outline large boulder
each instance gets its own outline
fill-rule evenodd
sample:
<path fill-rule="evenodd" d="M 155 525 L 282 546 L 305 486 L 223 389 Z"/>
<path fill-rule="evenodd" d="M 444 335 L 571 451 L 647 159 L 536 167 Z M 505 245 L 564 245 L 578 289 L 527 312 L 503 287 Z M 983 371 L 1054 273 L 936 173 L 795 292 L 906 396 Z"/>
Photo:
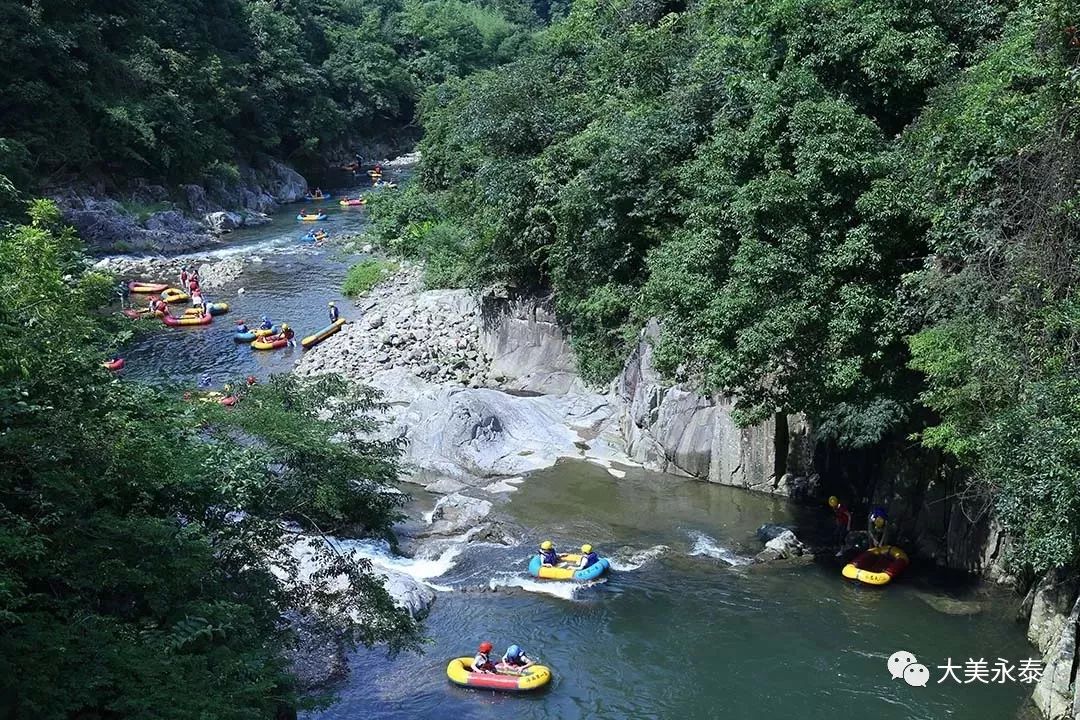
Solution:
<path fill-rule="evenodd" d="M 755 556 L 754 561 L 758 563 L 802 557 L 808 553 L 808 549 L 796 536 L 791 530 L 785 530 L 765 543 L 765 549 Z"/>
<path fill-rule="evenodd" d="M 348 673 L 348 668 L 344 638 L 336 636 L 322 628 L 312 619 L 290 615 L 286 619 L 292 627 L 296 638 L 296 644 L 286 649 L 286 654 L 292 671 L 302 689 L 311 690 L 322 688 L 344 678 Z"/>
<path fill-rule="evenodd" d="M 429 527 L 424 531 L 423 535 L 455 535 L 464 533 L 478 526 L 483 519 L 490 513 L 493 504 L 489 501 L 475 498 L 458 493 L 454 493 L 440 498 L 431 513 L 428 523 Z"/>
<path fill-rule="evenodd" d="M 243 217 L 237 213 L 226 211 L 217 211 L 205 215 L 203 221 L 206 226 L 214 233 L 219 234 L 229 232 L 238 228 L 243 224 Z"/>
<path fill-rule="evenodd" d="M 1080 578 L 1072 571 L 1060 568 L 1048 572 L 1033 586 L 1024 604 L 1030 608 L 1027 636 L 1029 641 L 1039 649 L 1044 655 L 1053 648 L 1067 622 L 1080 590 Z"/>

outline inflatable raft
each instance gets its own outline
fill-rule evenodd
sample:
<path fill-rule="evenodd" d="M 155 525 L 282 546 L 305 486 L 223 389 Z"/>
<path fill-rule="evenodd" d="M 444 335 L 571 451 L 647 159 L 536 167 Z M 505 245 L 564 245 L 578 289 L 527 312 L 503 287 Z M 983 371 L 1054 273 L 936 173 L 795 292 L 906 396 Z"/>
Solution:
<path fill-rule="evenodd" d="M 117 358 L 113 360 L 106 361 L 102 363 L 103 367 L 111 371 L 117 371 L 123 368 L 125 364 L 124 358 Z"/>
<path fill-rule="evenodd" d="M 555 567 L 542 567 L 539 555 L 533 555 L 529 564 L 529 573 L 534 577 L 545 579 L 585 581 L 595 580 L 608 570 L 611 562 L 606 558 L 601 558 L 594 564 L 582 570 L 576 570 L 577 565 L 580 561 L 582 555 L 574 554 L 560 554 L 563 563 Z"/>
<path fill-rule="evenodd" d="M 301 340 L 301 345 L 304 349 L 308 349 L 316 345 L 332 335 L 338 332 L 345 323 L 345 319 L 339 317 L 339 319 L 315 333 L 306 337 Z"/>
<path fill-rule="evenodd" d="M 356 198 L 346 198 L 339 201 L 339 205 L 348 207 L 355 206 L 361 206 L 366 205 L 367 201 L 361 197 Z"/>
<path fill-rule="evenodd" d="M 299 221 L 325 221 L 327 216 L 323 213 L 319 213 L 317 214 L 311 214 L 307 215 L 303 214 L 298 214 L 295 218 Z"/>
<path fill-rule="evenodd" d="M 328 193 L 325 193 L 321 195 L 314 195 L 309 193 L 304 195 L 304 199 L 310 201 L 320 201 L 327 200 L 331 199 L 332 195 Z"/>
<path fill-rule="evenodd" d="M 318 242 L 323 240 L 327 238 L 327 234 L 321 231 L 319 232 L 310 232 L 303 236 L 302 236 L 301 240 L 305 242 Z"/>
<path fill-rule="evenodd" d="M 129 284 L 129 291 L 133 293 L 161 293 L 170 287 L 167 284 L 157 283 L 147 283 L 135 281 L 131 281 Z"/>
<path fill-rule="evenodd" d="M 842 569 L 842 575 L 846 578 L 877 586 L 888 584 L 909 565 L 909 558 L 901 548 L 894 546 L 883 546 L 867 550 L 859 555 Z"/>
<path fill-rule="evenodd" d="M 286 347 L 287 343 L 287 339 L 276 336 L 267 336 L 267 338 L 261 338 L 254 340 L 251 344 L 251 348 L 258 350 L 274 350 Z"/>
<path fill-rule="evenodd" d="M 519 671 L 501 670 L 495 673 L 478 673 L 472 672 L 473 657 L 462 657 L 451 660 L 447 667 L 447 675 L 451 682 L 462 687 L 480 688 L 510 692 L 525 692 L 540 689 L 549 683 L 552 675 L 550 669 L 542 665 L 534 665 Z"/>
<path fill-rule="evenodd" d="M 220 302 L 215 303 L 210 303 L 207 307 L 209 314 L 213 316 L 217 316 L 228 312 L 229 308 L 228 303 Z M 198 316 L 198 309 L 194 307 L 192 307 L 185 309 L 184 316 Z"/>
<path fill-rule="evenodd" d="M 168 288 L 161 292 L 160 298 L 167 303 L 173 303 L 186 302 L 191 299 L 188 293 L 176 288 Z"/>
<path fill-rule="evenodd" d="M 250 330 L 243 332 L 238 332 L 234 333 L 234 340 L 238 342 L 245 342 L 249 343 L 260 337 L 268 335 L 277 335 L 281 330 L 276 326 L 271 329 L 264 329 L 258 328 L 254 330 Z"/>
<path fill-rule="evenodd" d="M 200 317 L 196 315 L 187 315 L 179 317 L 168 315 L 163 316 L 163 323 L 171 327 L 186 326 L 198 326 L 212 324 L 213 316 L 209 313 Z"/>

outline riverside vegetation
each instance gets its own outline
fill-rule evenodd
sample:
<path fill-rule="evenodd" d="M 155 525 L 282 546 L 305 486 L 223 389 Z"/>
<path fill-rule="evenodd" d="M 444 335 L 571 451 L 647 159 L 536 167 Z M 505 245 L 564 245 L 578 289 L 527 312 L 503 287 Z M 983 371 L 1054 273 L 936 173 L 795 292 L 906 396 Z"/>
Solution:
<path fill-rule="evenodd" d="M 401 254 L 425 259 L 431 286 L 483 285 L 496 281 L 553 291 L 586 375 L 599 383 L 614 377 L 648 317 L 662 321 L 657 358 L 663 370 L 712 392 L 735 395 L 738 420 L 749 423 L 779 413 L 804 412 L 812 418 L 819 440 L 850 448 L 870 448 L 890 437 L 915 436 L 969 472 L 969 496 L 992 504 L 1014 540 L 1012 563 L 1020 571 L 1080 564 L 1080 387 L 1077 380 L 1080 314 L 1074 291 L 1078 274 L 1076 160 L 1080 40 L 1076 5 L 1066 2 L 878 2 L 621 0 L 613 3 L 580 0 L 566 19 L 540 32 L 526 52 L 509 64 L 437 86 L 427 92 L 420 111 L 425 131 L 418 182 L 397 197 L 378 197 L 372 206 L 378 234 Z"/>

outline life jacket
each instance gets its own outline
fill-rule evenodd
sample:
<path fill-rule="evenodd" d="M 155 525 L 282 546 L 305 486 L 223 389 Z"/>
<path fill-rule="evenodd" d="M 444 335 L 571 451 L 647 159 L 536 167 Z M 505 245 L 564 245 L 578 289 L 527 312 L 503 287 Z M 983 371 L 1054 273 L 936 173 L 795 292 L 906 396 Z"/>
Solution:
<path fill-rule="evenodd" d="M 528 662 L 528 658 L 523 654 L 515 658 L 503 655 L 502 661 L 504 664 L 519 667 L 524 666 Z"/>
<path fill-rule="evenodd" d="M 554 548 L 550 550 L 545 550 L 540 552 L 541 561 L 544 564 L 556 565 L 559 561 L 558 553 L 557 553 Z"/>
<path fill-rule="evenodd" d="M 269 330 L 273 328 L 273 323 L 269 320 L 263 321 L 260 326 L 260 329 Z"/>
<path fill-rule="evenodd" d="M 329 315 L 331 322 L 336 322 L 339 317 L 339 312 L 338 307 L 334 306 L 329 309 Z"/>
<path fill-rule="evenodd" d="M 585 557 L 585 562 L 582 566 L 581 569 L 587 568 L 599 561 L 599 557 L 595 551 L 588 553 Z"/>
<path fill-rule="evenodd" d="M 850 522 L 851 516 L 850 511 L 840 502 L 834 510 L 835 519 L 837 525 L 846 528 Z"/>
<path fill-rule="evenodd" d="M 473 670 L 476 671 L 484 669 L 490 670 L 495 669 L 495 665 L 491 661 L 488 655 L 485 653 L 479 652 L 475 657 L 473 661 Z"/>

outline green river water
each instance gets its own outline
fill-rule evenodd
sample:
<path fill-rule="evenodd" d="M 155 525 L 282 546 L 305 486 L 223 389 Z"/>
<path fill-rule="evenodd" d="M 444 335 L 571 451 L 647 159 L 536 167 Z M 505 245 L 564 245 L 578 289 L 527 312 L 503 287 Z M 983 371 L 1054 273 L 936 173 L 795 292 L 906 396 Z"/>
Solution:
<path fill-rule="evenodd" d="M 835 563 L 748 565 L 745 561 L 762 547 L 754 532 L 764 522 L 793 523 L 812 535 L 822 512 L 758 494 L 631 469 L 619 480 L 597 466 L 575 461 L 531 476 L 496 512 L 522 527 L 523 543 L 518 547 L 468 545 L 433 582 L 442 587 L 425 626 L 430 639 L 424 654 L 388 658 L 380 650 L 355 653 L 336 705 L 308 717 L 323 720 L 354 718 L 838 718 L 921 719 L 1020 718 L 1032 687 L 1024 683 L 938 682 L 947 659 L 962 667 L 969 659 L 1005 660 L 1014 665 L 1036 654 L 1013 619 L 1019 598 L 993 589 L 945 586 L 916 567 L 897 584 L 883 589 L 860 586 L 843 580 Z M 491 639 L 499 652 L 514 641 L 541 658 L 556 674 L 551 688 L 531 696 L 503 695 L 449 685 L 444 674 L 448 658 L 472 653 L 480 640 Z M 602 583 L 569 593 L 569 586 L 531 580 L 524 567 L 534 540 L 549 536 L 565 548 L 589 540 L 622 567 Z M 931 672 L 926 687 L 912 687 L 890 677 L 885 661 L 895 650 L 910 650 Z M 964 601 L 964 615 L 946 614 L 927 602 L 943 595 Z"/>

